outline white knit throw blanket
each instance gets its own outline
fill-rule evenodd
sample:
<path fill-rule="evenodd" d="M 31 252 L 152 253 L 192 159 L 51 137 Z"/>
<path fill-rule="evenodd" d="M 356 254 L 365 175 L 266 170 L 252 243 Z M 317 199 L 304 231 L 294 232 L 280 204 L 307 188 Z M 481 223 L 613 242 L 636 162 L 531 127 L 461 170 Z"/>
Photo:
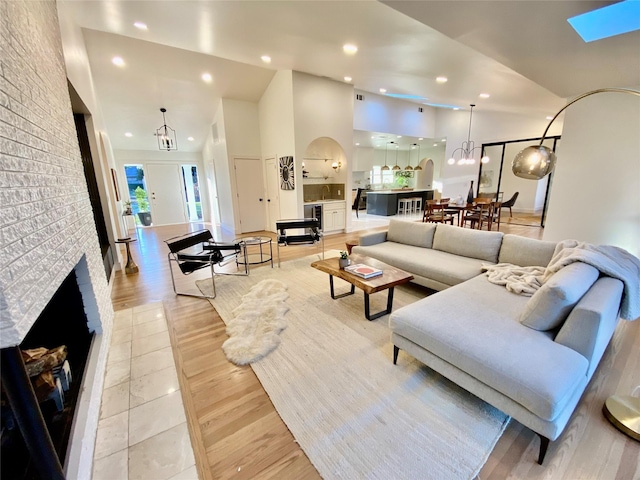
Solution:
<path fill-rule="evenodd" d="M 482 265 L 490 282 L 504 286 L 511 292 L 527 296 L 531 296 L 538 289 L 555 273 L 565 266 L 578 261 L 591 265 L 599 270 L 603 274 L 621 280 L 624 285 L 620 315 L 623 319 L 634 320 L 640 317 L 640 259 L 621 248 L 609 245 L 594 245 L 574 240 L 565 240 L 558 243 L 555 249 L 554 254 L 547 267 L 524 267 L 504 263 L 493 265 Z"/>
<path fill-rule="evenodd" d="M 596 268 L 603 274 L 621 280 L 624 285 L 620 315 L 623 319 L 634 320 L 640 317 L 640 259 L 623 249 L 612 245 L 594 245 L 574 240 L 565 240 L 558 243 L 553 256 L 546 270 L 543 282 L 548 280 L 553 274 L 565 266 L 578 261 L 591 265 Z"/>
<path fill-rule="evenodd" d="M 532 296 L 542 285 L 542 281 L 545 271 L 545 267 L 534 266 L 524 267 L 507 263 L 500 263 L 495 265 L 483 264 L 481 269 L 486 270 L 489 282 L 499 285 L 505 286 L 508 291 L 525 296 Z"/>

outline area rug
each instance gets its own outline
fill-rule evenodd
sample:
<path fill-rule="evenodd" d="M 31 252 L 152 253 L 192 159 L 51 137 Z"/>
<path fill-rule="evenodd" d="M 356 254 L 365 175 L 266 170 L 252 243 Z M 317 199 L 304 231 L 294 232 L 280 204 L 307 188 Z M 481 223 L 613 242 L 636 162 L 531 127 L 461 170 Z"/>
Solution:
<path fill-rule="evenodd" d="M 288 326 L 281 334 L 281 345 L 267 356 L 251 365 L 279 414 L 322 477 L 326 479 L 406 479 L 410 478 L 471 479 L 477 475 L 507 425 L 509 417 L 470 394 L 401 351 L 397 365 L 393 365 L 387 314 L 371 323 L 364 318 L 363 293 L 357 289 L 354 295 L 335 300 L 330 298 L 328 275 L 308 266 L 319 256 L 313 256 L 283 263 L 281 268 L 256 267 L 247 277 L 220 277 L 216 279 L 217 297 L 210 301 L 225 322 L 230 320 L 243 295 L 254 285 L 265 279 L 276 279 L 287 285 L 289 311 L 286 316 Z M 425 297 L 425 290 L 410 285 L 395 288 L 394 310 Z M 386 308 L 386 292 L 371 295 L 371 312 Z M 349 289 L 348 285 L 336 279 L 336 294 Z M 206 282 L 197 282 L 206 294 Z M 336 250 L 326 256 L 338 256 Z"/>
<path fill-rule="evenodd" d="M 249 292 L 242 297 L 240 305 L 232 311 L 233 317 L 227 322 L 226 332 L 230 337 L 223 343 L 222 348 L 228 360 L 238 365 L 245 365 L 261 359 L 275 349 L 280 343 L 279 333 L 286 328 L 285 316 L 289 309 L 285 302 L 288 297 L 286 285 L 278 280 L 272 279 L 265 279 L 250 288 Z"/>

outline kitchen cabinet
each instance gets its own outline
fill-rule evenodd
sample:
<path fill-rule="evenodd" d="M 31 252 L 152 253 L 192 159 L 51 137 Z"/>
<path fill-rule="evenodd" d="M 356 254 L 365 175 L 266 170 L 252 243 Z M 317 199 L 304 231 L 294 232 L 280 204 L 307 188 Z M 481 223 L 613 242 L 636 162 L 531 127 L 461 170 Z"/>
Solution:
<path fill-rule="evenodd" d="M 334 231 L 343 230 L 346 228 L 346 204 L 342 201 L 337 202 L 325 202 L 323 205 L 323 219 L 322 228 L 325 233 Z"/>

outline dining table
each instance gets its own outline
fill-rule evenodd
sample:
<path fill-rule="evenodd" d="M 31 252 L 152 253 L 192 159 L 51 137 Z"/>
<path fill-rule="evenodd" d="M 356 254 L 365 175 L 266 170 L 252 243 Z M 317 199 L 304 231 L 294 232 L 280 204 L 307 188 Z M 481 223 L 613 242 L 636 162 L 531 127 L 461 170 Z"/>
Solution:
<path fill-rule="evenodd" d="M 450 213 L 454 210 L 457 214 L 458 220 L 458 226 L 463 226 L 462 224 L 463 220 L 463 216 L 462 212 L 475 210 L 477 204 L 473 203 L 468 203 L 466 202 L 462 204 L 450 203 L 445 204 L 445 213 Z"/>

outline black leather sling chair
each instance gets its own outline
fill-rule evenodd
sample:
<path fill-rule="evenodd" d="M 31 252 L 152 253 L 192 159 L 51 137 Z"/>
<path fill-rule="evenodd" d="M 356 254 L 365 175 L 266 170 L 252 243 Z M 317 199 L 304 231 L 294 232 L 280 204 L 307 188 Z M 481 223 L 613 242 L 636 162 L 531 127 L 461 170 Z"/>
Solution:
<path fill-rule="evenodd" d="M 277 245 L 278 265 L 280 268 L 280 246 L 307 244 L 316 244 L 321 241 L 322 247 L 322 257 L 324 260 L 324 239 L 322 231 L 320 229 L 320 223 L 318 219 L 314 218 L 302 218 L 304 219 L 276 220 L 277 240 Z M 304 228 L 305 234 L 287 235 L 287 229 L 299 230 Z"/>
<path fill-rule="evenodd" d="M 215 276 L 223 274 L 228 275 L 248 275 L 248 263 L 246 257 L 246 252 L 239 243 L 228 243 L 214 242 L 211 232 L 205 229 L 164 240 L 170 250 L 168 257 L 173 289 L 177 295 L 191 296 L 202 298 L 216 298 Z M 213 295 L 186 293 L 177 291 L 173 271 L 172 263 L 176 263 L 183 275 L 188 275 L 203 268 L 209 267 L 211 271 L 211 276 Z M 244 272 L 234 273 L 215 272 L 214 265 L 223 266 L 234 260 L 238 267 L 238 255 L 244 255 Z"/>

